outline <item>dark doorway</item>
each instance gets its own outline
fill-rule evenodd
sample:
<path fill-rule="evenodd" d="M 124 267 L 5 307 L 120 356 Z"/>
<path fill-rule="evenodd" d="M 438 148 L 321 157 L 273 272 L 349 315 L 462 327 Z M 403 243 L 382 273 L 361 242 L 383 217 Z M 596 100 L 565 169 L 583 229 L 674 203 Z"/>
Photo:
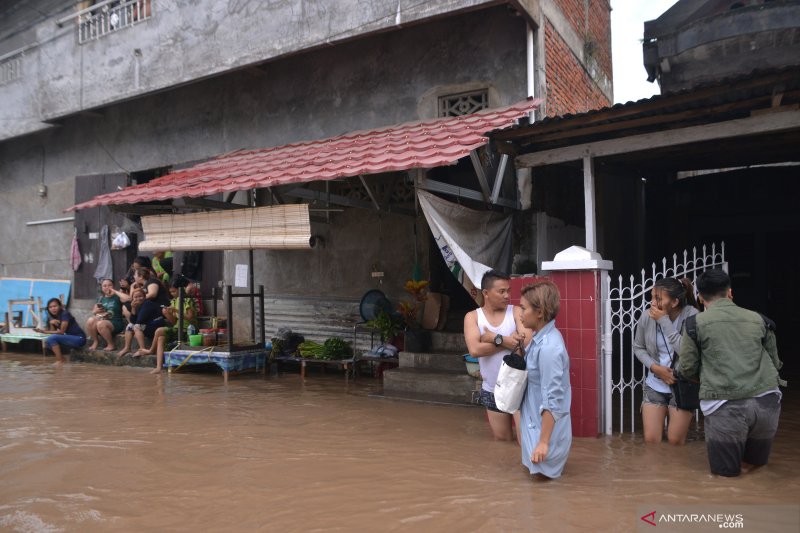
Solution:
<path fill-rule="evenodd" d="M 800 282 L 797 275 L 800 262 L 800 250 L 797 245 L 800 241 L 800 230 L 779 230 L 766 234 L 766 249 L 774 251 L 771 260 L 767 260 L 766 314 L 779 322 L 777 334 L 778 349 L 785 366 L 782 375 L 787 379 L 797 382 L 800 377 L 800 362 L 797 357 L 798 343 L 796 332 L 800 331 L 800 313 L 797 300 L 800 299 Z"/>
<path fill-rule="evenodd" d="M 740 306 L 763 313 L 776 321 L 779 353 L 785 365 L 780 375 L 789 380 L 800 378 L 800 362 L 793 354 L 798 351 L 798 342 L 794 333 L 800 326 L 800 308 L 795 301 L 800 295 L 800 285 L 797 274 L 800 255 L 797 245 L 800 240 L 800 218 L 796 213 L 796 199 L 800 197 L 800 184 L 796 166 L 766 166 L 710 174 L 673 182 L 671 186 L 654 188 L 648 196 L 648 219 L 658 226 L 648 225 L 648 235 L 657 236 L 670 245 L 659 251 L 662 256 L 696 245 L 724 242 L 731 277 L 734 300 Z"/>

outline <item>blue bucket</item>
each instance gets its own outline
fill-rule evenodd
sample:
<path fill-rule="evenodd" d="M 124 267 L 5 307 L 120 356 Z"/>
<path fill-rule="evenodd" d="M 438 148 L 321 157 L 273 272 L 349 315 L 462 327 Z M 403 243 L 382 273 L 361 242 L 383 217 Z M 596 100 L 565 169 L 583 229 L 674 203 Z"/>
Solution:
<path fill-rule="evenodd" d="M 467 373 L 471 376 L 477 379 L 482 379 L 480 372 L 480 368 L 478 359 L 474 357 L 470 356 L 470 354 L 464 354 L 463 357 L 466 367 Z"/>

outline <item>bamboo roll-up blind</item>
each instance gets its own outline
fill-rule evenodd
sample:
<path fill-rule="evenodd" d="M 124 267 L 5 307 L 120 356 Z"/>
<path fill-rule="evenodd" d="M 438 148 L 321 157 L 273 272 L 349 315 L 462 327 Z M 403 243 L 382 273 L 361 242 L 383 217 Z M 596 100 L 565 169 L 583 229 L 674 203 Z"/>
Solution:
<path fill-rule="evenodd" d="M 206 212 L 176 215 L 159 215 L 142 217 L 142 225 L 146 239 L 138 245 L 138 250 L 143 251 L 235 250 L 240 249 L 304 249 L 311 248 L 311 234 L 308 204 L 293 204 L 211 212 Z"/>

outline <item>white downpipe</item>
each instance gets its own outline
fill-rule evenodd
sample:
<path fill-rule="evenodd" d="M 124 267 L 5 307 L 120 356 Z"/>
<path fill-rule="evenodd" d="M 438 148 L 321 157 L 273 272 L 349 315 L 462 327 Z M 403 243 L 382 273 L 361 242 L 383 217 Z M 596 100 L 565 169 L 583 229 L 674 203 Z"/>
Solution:
<path fill-rule="evenodd" d="M 583 159 L 584 193 L 585 219 L 585 248 L 592 251 L 597 251 L 596 240 L 596 225 L 595 202 L 595 181 L 593 157 L 586 154 Z"/>
<path fill-rule="evenodd" d="M 527 96 L 536 98 L 535 89 L 535 74 L 534 39 L 535 33 L 533 28 L 528 23 L 527 28 L 527 41 L 526 45 L 527 53 Z M 532 125 L 535 119 L 535 111 L 531 111 L 529 114 L 529 121 Z"/>

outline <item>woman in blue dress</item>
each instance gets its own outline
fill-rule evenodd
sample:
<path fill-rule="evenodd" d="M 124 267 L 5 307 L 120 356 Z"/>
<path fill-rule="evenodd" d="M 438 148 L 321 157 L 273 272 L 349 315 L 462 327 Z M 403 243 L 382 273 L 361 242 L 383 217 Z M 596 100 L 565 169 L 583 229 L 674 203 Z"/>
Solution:
<path fill-rule="evenodd" d="M 571 388 L 569 376 L 569 359 L 561 333 L 555 327 L 555 321 L 560 305 L 560 297 L 557 287 L 550 281 L 539 281 L 523 288 L 520 304 L 522 312 L 521 319 L 524 326 L 534 331 L 535 335 L 526 350 L 528 384 L 522 406 L 520 427 L 521 433 L 522 462 L 532 474 L 540 474 L 550 478 L 560 478 L 567 459 L 572 440 L 570 409 L 571 405 Z"/>
<path fill-rule="evenodd" d="M 79 348 L 85 345 L 86 341 L 86 335 L 77 323 L 75 319 L 63 306 L 62 302 L 57 298 L 51 298 L 47 303 L 47 329 L 34 328 L 35 332 L 51 334 L 45 340 L 46 346 L 52 350 L 56 357 L 57 363 L 62 363 L 64 359 L 62 351 L 62 345 L 70 348 Z"/>

